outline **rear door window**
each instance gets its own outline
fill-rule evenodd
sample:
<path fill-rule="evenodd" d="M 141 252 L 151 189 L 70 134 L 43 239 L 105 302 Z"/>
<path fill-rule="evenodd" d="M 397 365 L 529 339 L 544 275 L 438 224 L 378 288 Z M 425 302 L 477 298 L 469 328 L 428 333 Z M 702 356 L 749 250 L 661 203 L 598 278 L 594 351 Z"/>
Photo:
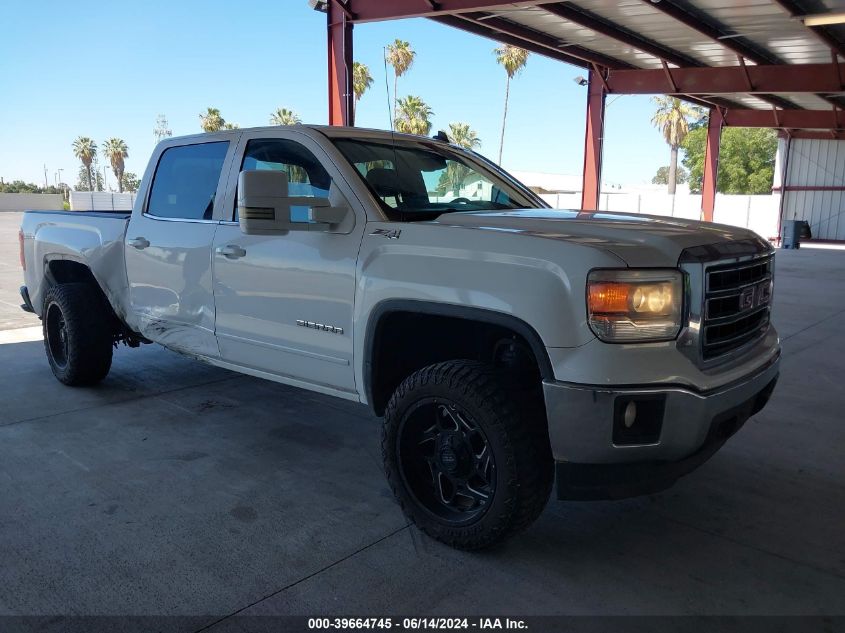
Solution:
<path fill-rule="evenodd" d="M 192 220 L 212 220 L 215 197 L 229 143 L 223 141 L 172 147 L 164 151 L 159 160 L 153 181 L 146 213 L 155 217 Z"/>

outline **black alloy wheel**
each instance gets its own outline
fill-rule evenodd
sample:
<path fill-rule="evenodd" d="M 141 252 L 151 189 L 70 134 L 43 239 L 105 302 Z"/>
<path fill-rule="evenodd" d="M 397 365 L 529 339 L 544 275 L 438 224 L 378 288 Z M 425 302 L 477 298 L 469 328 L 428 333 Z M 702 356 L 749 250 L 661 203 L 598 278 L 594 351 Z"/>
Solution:
<path fill-rule="evenodd" d="M 514 389 L 512 375 L 495 364 L 471 360 L 454 360 L 427 366 L 411 374 L 397 387 L 386 408 L 382 437 L 382 451 L 387 479 L 402 510 L 413 523 L 428 535 L 455 548 L 473 550 L 484 548 L 500 542 L 530 525 L 541 513 L 551 492 L 554 468 L 542 401 L 530 392 Z"/>
<path fill-rule="evenodd" d="M 470 415 L 454 403 L 433 398 L 419 401 L 404 419 L 400 427 L 397 458 L 405 485 L 423 507 L 442 521 L 458 525 L 470 523 L 486 510 L 495 492 L 496 484 L 496 465 L 487 437 Z"/>

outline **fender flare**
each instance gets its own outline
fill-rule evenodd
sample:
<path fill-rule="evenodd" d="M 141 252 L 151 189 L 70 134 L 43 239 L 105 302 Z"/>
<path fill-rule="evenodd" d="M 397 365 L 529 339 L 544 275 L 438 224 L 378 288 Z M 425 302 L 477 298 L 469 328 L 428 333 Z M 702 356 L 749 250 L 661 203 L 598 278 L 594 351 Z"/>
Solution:
<path fill-rule="evenodd" d="M 387 299 L 376 304 L 370 312 L 367 324 L 364 342 L 364 361 L 362 367 L 364 391 L 371 408 L 375 411 L 373 387 L 373 360 L 376 356 L 378 341 L 376 335 L 379 325 L 384 317 L 392 313 L 401 312 L 456 318 L 496 325 L 511 330 L 524 339 L 531 349 L 536 360 L 543 379 L 554 380 L 554 374 L 551 362 L 546 348 L 540 336 L 534 328 L 519 317 L 492 309 L 422 300 L 406 299 Z"/>

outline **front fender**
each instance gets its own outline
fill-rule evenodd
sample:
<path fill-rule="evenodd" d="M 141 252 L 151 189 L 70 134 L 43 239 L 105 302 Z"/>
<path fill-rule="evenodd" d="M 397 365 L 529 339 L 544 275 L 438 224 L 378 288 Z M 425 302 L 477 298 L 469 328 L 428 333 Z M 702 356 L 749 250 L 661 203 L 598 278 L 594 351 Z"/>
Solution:
<path fill-rule="evenodd" d="M 587 325 L 584 296 L 587 272 L 594 267 L 619 266 L 622 261 L 605 251 L 584 246 L 502 231 L 483 231 L 425 223 L 414 224 L 372 223 L 367 225 L 358 261 L 355 312 L 355 322 L 364 326 L 385 306 L 400 300 L 429 305 L 441 305 L 468 308 L 511 317 L 525 324 L 534 332 L 542 347 L 577 347 L 593 340 L 594 336 Z M 357 326 L 355 337 L 355 355 L 365 361 L 356 363 L 356 385 L 365 386 L 366 328 Z"/>

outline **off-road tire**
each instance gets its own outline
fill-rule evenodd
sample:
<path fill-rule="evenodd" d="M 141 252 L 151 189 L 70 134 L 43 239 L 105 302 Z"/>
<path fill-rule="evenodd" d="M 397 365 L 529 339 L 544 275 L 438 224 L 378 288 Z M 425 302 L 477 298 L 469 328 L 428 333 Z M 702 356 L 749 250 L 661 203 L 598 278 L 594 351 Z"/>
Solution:
<path fill-rule="evenodd" d="M 510 389 L 506 373 L 491 364 L 469 360 L 454 360 L 425 367 L 406 378 L 392 395 L 385 412 L 382 439 L 382 453 L 387 479 L 404 514 L 420 529 L 433 538 L 458 549 L 475 550 L 489 547 L 506 539 L 530 525 L 541 513 L 547 502 L 553 485 L 553 460 L 550 449 L 544 408 L 529 400 L 530 394 Z M 456 526 L 439 518 L 417 500 L 406 480 L 401 469 L 399 443 L 403 419 L 420 401 L 432 398 L 455 404 L 468 414 L 483 431 L 495 459 L 495 490 L 484 512 L 470 524 Z"/>
<path fill-rule="evenodd" d="M 111 367 L 113 346 L 112 328 L 107 309 L 101 294 L 95 288 L 83 283 L 58 284 L 50 288 L 45 295 L 42 322 L 45 350 L 52 372 L 59 381 L 70 386 L 80 386 L 96 384 L 106 377 Z M 62 344 L 57 325 L 63 320 L 66 344 Z"/>

